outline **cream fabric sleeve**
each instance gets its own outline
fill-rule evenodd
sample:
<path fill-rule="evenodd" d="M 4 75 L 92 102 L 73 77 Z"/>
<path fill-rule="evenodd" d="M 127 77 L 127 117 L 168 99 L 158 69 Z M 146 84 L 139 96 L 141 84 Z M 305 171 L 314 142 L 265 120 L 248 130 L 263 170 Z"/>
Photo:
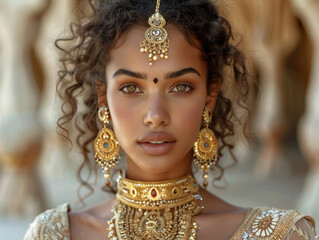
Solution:
<path fill-rule="evenodd" d="M 70 240 L 69 222 L 68 218 L 69 204 L 64 204 L 54 209 L 48 210 L 36 217 L 34 221 L 30 226 L 24 237 L 24 240 Z"/>
<path fill-rule="evenodd" d="M 289 230 L 284 240 L 319 240 L 319 236 L 316 236 L 315 229 L 315 225 L 313 219 L 302 218 L 294 224 Z"/>

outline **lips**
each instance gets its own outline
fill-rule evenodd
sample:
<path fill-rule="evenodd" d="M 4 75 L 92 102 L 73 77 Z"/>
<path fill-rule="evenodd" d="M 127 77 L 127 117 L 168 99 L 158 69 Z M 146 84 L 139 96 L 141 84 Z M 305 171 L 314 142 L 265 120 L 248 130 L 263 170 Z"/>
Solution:
<path fill-rule="evenodd" d="M 157 156 L 163 155 L 169 152 L 174 146 L 176 142 L 176 138 L 170 134 L 163 132 L 157 132 L 153 133 L 150 133 L 143 137 L 137 140 L 138 144 L 148 155 Z"/>

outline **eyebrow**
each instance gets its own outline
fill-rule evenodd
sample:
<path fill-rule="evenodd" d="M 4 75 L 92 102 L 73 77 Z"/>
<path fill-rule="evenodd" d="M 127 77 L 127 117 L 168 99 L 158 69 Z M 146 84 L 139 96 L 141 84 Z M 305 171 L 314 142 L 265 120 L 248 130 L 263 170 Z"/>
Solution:
<path fill-rule="evenodd" d="M 191 67 L 187 68 L 185 68 L 177 71 L 171 72 L 166 74 L 165 79 L 171 79 L 179 77 L 185 75 L 185 74 L 194 73 L 199 76 L 201 76 L 199 72 L 195 69 Z M 119 69 L 113 74 L 113 78 L 118 77 L 116 76 L 124 75 L 129 76 L 135 78 L 142 79 L 146 79 L 147 77 L 147 75 L 143 73 L 135 72 L 125 69 Z"/>
<path fill-rule="evenodd" d="M 193 73 L 198 74 L 196 75 L 201 76 L 199 72 L 193 68 L 191 67 L 187 68 L 184 68 L 184 69 L 166 74 L 165 79 L 169 79 L 176 78 L 182 76 L 186 74 Z"/>
<path fill-rule="evenodd" d="M 124 75 L 129 76 L 135 78 L 142 79 L 146 79 L 146 74 L 139 73 L 124 69 L 120 69 L 118 70 L 114 73 L 113 78 L 118 77 L 116 76 Z"/>

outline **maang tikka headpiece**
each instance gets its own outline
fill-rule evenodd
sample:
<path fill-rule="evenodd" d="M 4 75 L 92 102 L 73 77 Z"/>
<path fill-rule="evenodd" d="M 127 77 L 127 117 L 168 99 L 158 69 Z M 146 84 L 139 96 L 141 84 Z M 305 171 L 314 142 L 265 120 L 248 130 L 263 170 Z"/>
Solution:
<path fill-rule="evenodd" d="M 164 59 L 162 58 L 168 59 L 168 53 L 169 43 L 168 34 L 164 27 L 166 23 L 165 19 L 163 17 L 159 12 L 160 0 L 157 0 L 155 13 L 149 18 L 148 22 L 151 27 L 148 28 L 145 32 L 145 40 L 140 43 L 140 52 L 143 53 L 148 53 L 149 55 L 149 65 L 151 66 L 153 62 L 153 61 L 157 61 L 160 58 Z"/>

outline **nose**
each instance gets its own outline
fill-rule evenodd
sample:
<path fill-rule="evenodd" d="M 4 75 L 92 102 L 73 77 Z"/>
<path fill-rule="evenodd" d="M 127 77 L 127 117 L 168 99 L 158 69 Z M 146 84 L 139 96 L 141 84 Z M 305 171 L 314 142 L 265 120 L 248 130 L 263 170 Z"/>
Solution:
<path fill-rule="evenodd" d="M 154 96 L 150 97 L 149 102 L 147 105 L 147 109 L 146 113 L 144 117 L 144 124 L 150 127 L 155 128 L 162 126 L 167 126 L 169 123 L 170 119 L 168 111 L 168 106 L 164 96 L 159 95 L 161 94 L 157 94 Z"/>

